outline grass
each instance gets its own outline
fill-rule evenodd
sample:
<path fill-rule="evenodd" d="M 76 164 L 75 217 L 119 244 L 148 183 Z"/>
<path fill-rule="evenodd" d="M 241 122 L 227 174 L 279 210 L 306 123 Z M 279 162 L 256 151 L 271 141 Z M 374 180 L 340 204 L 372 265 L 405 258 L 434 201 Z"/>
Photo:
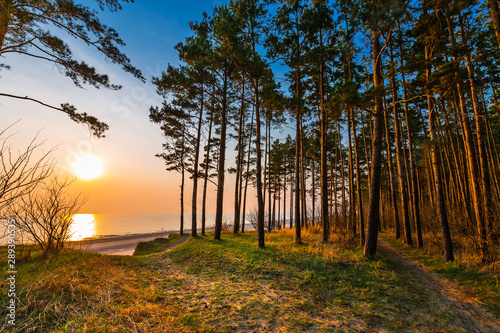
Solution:
<path fill-rule="evenodd" d="M 223 232 L 223 241 L 213 241 L 213 235 L 194 237 L 171 251 L 139 256 L 108 256 L 67 249 L 61 255 L 35 259 L 17 265 L 18 274 L 17 329 L 23 332 L 253 332 L 332 332 L 386 331 L 391 332 L 462 332 L 468 329 L 456 311 L 442 302 L 438 295 L 428 291 L 418 280 L 396 264 L 379 257 L 374 260 L 366 259 L 359 248 L 344 249 L 333 243 L 323 244 L 317 241 L 320 235 L 304 234 L 304 245 L 294 245 L 292 231 L 280 231 L 266 235 L 266 249 L 257 249 L 257 233 L 251 232 L 236 236 Z M 6 266 L 6 248 L 0 248 L 0 260 L 2 267 Z M 7 282 L 3 278 L 0 298 L 6 299 Z M 5 306 L 1 306 L 0 317 L 5 317 Z"/>
<path fill-rule="evenodd" d="M 391 244 L 395 248 L 407 256 L 420 263 L 429 270 L 436 273 L 440 276 L 449 280 L 454 283 L 459 285 L 471 296 L 478 300 L 479 303 L 484 305 L 495 317 L 500 318 L 500 293 L 499 276 L 500 270 L 492 265 L 477 265 L 474 261 L 470 260 L 462 259 L 462 255 L 457 254 L 455 262 L 446 262 L 443 257 L 433 252 L 423 250 L 419 250 L 414 247 L 408 247 L 386 234 L 382 234 L 381 237 Z"/>
<path fill-rule="evenodd" d="M 151 241 L 138 243 L 133 254 L 135 256 L 141 256 L 160 252 L 164 251 L 167 246 L 171 245 L 180 239 L 180 234 L 169 234 L 167 238 L 157 238 Z"/>

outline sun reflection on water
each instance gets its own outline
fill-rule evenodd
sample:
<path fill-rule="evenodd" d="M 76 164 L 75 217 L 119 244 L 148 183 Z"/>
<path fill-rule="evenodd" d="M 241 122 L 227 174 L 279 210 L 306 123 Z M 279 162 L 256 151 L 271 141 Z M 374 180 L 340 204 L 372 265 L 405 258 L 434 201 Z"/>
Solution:
<path fill-rule="evenodd" d="M 74 214 L 73 217 L 73 222 L 70 230 L 71 240 L 83 240 L 81 239 L 92 237 L 96 235 L 97 227 L 97 220 L 95 214 Z"/>

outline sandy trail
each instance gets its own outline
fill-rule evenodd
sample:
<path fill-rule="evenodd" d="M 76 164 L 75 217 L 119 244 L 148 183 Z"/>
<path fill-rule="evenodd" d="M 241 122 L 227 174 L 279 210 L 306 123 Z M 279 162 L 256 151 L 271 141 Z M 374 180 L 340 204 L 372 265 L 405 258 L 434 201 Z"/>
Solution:
<path fill-rule="evenodd" d="M 115 255 L 132 255 L 138 243 L 143 242 L 150 241 L 159 237 L 168 238 L 169 233 L 164 232 L 160 233 L 143 234 L 122 236 L 93 239 L 78 241 L 67 242 L 66 245 L 68 247 L 85 250 L 86 251 L 97 252 L 102 254 Z"/>
<path fill-rule="evenodd" d="M 403 256 L 384 240 L 379 238 L 378 241 L 378 251 L 387 258 L 400 264 L 418 278 L 424 286 L 438 294 L 442 301 L 458 311 L 462 316 L 462 321 L 466 326 L 468 332 L 487 333 L 495 333 L 500 332 L 500 322 L 477 304 L 477 300 L 469 296 L 459 288 L 436 274 L 429 271 L 416 262 L 409 258 Z"/>

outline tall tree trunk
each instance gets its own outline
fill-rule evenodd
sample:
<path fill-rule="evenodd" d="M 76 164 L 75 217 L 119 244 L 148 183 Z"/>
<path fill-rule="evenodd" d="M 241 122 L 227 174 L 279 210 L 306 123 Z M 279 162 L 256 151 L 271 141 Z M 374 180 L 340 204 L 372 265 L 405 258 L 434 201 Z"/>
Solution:
<path fill-rule="evenodd" d="M 295 178 L 290 173 L 290 196 L 289 215 L 289 228 L 292 229 L 294 224 L 294 209 L 295 209 L 294 205 L 294 201 L 295 197 L 294 194 L 294 190 Z M 292 170 L 293 165 L 294 164 L 290 163 L 290 170 Z M 295 173 L 295 167 L 292 172 Z"/>
<path fill-rule="evenodd" d="M 221 125 L 220 132 L 219 155 L 218 172 L 217 197 L 215 227 L 214 240 L 221 240 L 221 234 L 222 228 L 224 188 L 225 164 L 226 139 L 227 119 L 227 100 L 228 78 L 227 68 L 225 68 L 223 75 L 223 92 L 221 110 Z"/>
<path fill-rule="evenodd" d="M 306 192 L 306 171 L 304 151 L 303 143 L 303 139 L 301 136 L 302 140 L 299 142 L 300 146 L 300 155 L 301 177 L 301 210 L 302 216 L 301 221 L 303 226 L 307 228 L 307 215 Z M 301 133 L 303 133 L 303 129 L 302 118 L 301 121 L 300 127 Z"/>
<path fill-rule="evenodd" d="M 358 211 L 358 215 L 360 230 L 360 241 L 362 246 L 364 246 L 365 240 L 365 233 L 363 205 L 362 193 L 361 186 L 361 182 L 362 178 L 360 168 L 358 147 L 356 137 L 356 122 L 355 117 L 353 113 L 353 109 L 350 107 L 349 111 L 351 115 L 352 129 L 354 144 L 354 148 L 356 168 L 356 185 L 357 197 Z M 356 236 L 355 223 L 353 226 L 353 235 Z"/>
<path fill-rule="evenodd" d="M 184 198 L 185 176 L 185 170 L 184 151 L 185 147 L 184 143 L 185 137 L 185 133 L 183 133 L 183 136 L 181 146 L 181 181 L 180 204 L 181 208 L 180 223 L 180 230 L 179 232 L 181 236 L 184 234 Z"/>
<path fill-rule="evenodd" d="M 368 172 L 368 183 L 371 184 L 371 163 L 370 161 L 372 157 L 371 154 L 369 147 L 367 143 L 366 136 L 366 125 L 367 124 L 363 123 L 362 133 L 363 137 L 363 144 L 364 148 L 365 156 Z"/>
<path fill-rule="evenodd" d="M 386 147 L 388 167 L 389 179 L 389 188 L 391 196 L 392 207 L 393 217 L 395 224 L 396 232 L 395 236 L 398 240 L 400 237 L 400 231 L 401 229 L 399 215 L 399 210 L 397 198 L 398 196 L 394 183 L 394 172 L 392 160 L 392 151 L 390 141 L 389 129 L 388 118 L 388 111 L 384 110 L 385 133 L 386 141 Z"/>
<path fill-rule="evenodd" d="M 257 78 L 254 83 L 255 91 L 255 106 L 256 128 L 256 179 L 257 191 L 258 213 L 258 244 L 259 248 L 265 248 L 264 229 L 264 206 L 262 188 L 262 172 L 261 149 L 261 123 L 259 93 L 258 82 Z"/>
<path fill-rule="evenodd" d="M 349 174 L 348 172 L 349 178 L 349 226 L 355 238 L 356 234 L 356 220 L 355 201 L 354 186 L 354 166 L 352 150 L 352 118 L 352 113 L 349 106 L 346 111 L 347 115 L 347 119 L 348 131 L 347 135 L 348 137 L 348 164 Z"/>
<path fill-rule="evenodd" d="M 313 159 L 311 162 L 311 174 L 312 180 L 311 189 L 312 209 L 312 217 L 311 222 L 314 224 L 316 221 L 315 210 L 316 200 L 316 187 L 315 176 L 316 178 L 315 171 L 315 162 Z"/>
<path fill-rule="evenodd" d="M 234 214 L 233 233 L 236 234 L 238 233 L 240 225 L 240 196 L 241 198 L 240 189 L 240 176 L 242 171 L 243 149 L 243 138 L 244 110 L 245 106 L 244 102 L 245 86 L 245 81 L 242 77 L 242 86 L 240 102 L 239 122 L 238 127 L 238 142 L 237 146 L 238 154 L 237 152 L 236 173 L 235 189 L 234 208 Z"/>
<path fill-rule="evenodd" d="M 276 175 L 274 175 L 273 183 L 274 183 L 273 195 L 272 206 L 272 228 L 270 229 L 275 229 L 276 227 L 276 207 L 277 195 L 276 190 L 277 192 L 276 183 Z"/>
<path fill-rule="evenodd" d="M 406 86 L 406 78 L 404 70 L 403 53 L 402 47 L 400 47 L 400 62 L 403 92 L 405 119 L 408 141 L 408 150 L 410 168 L 412 199 L 413 216 L 414 216 L 417 235 L 417 248 L 423 248 L 423 243 L 420 212 L 420 205 L 419 184 L 418 180 L 414 153 L 413 150 L 413 139 L 411 129 L 410 116 L 407 102 L 408 98 Z"/>
<path fill-rule="evenodd" d="M 345 191 L 346 186 L 345 171 L 344 158 L 342 148 L 342 137 L 340 129 L 340 122 L 337 122 L 338 143 L 339 147 L 339 151 L 341 167 L 341 178 L 342 208 L 342 217 L 344 226 L 344 230 L 347 230 L 347 226 L 348 218 L 347 220 L 346 189 Z"/>
<path fill-rule="evenodd" d="M 301 211 L 300 207 L 301 181 L 301 145 L 300 143 L 302 139 L 301 136 L 301 120 L 302 114 L 300 104 L 296 106 L 296 124 L 295 147 L 296 148 L 295 155 L 295 227 L 296 231 L 295 236 L 295 241 L 297 244 L 301 244 Z M 300 75 L 298 72 L 296 75 L 296 93 L 298 99 L 300 96 Z"/>
<path fill-rule="evenodd" d="M 464 136 L 464 141 L 466 149 L 466 155 L 469 168 L 470 184 L 473 201 L 473 203 L 476 223 L 480 232 L 481 226 L 483 222 L 483 205 L 481 197 L 480 171 L 477 162 L 476 148 L 470 123 L 466 108 L 465 94 L 459 78 L 457 81 L 457 91 L 459 99 L 460 113 L 460 119 L 462 124 L 462 128 Z M 447 16 L 450 44 L 452 48 L 457 48 L 451 18 Z M 453 57 L 453 60 L 457 61 L 456 57 Z"/>
<path fill-rule="evenodd" d="M 339 218 L 338 207 L 339 209 L 338 202 L 338 175 L 336 171 L 334 176 L 332 171 L 332 173 L 334 190 L 331 192 L 333 192 L 334 200 L 334 213 L 335 219 L 337 222 Z M 335 143 L 335 169 L 339 168 L 338 167 L 339 151 L 339 145 Z"/>
<path fill-rule="evenodd" d="M 246 218 L 246 205 L 247 193 L 249 174 L 250 163 L 251 151 L 251 147 L 253 132 L 253 125 L 254 121 L 255 109 L 253 109 L 252 112 L 250 126 L 249 139 L 248 143 L 247 164 L 246 171 L 245 184 L 244 191 L 243 206 L 242 227 L 241 231 L 244 232 L 245 228 Z"/>
<path fill-rule="evenodd" d="M 408 197 L 406 189 L 407 183 L 405 165 L 403 158 L 402 140 L 402 136 L 399 118 L 399 106 L 397 90 L 398 90 L 396 79 L 396 66 L 393 55 L 392 44 L 390 45 L 390 57 L 392 65 L 391 68 L 391 82 L 393 99 L 394 125 L 395 130 L 396 152 L 398 174 L 399 186 L 399 190 L 402 200 L 403 221 L 405 229 L 406 243 L 410 246 L 412 243 L 410 221 L 408 205 Z"/>
<path fill-rule="evenodd" d="M 301 227 L 302 225 L 301 216 L 301 169 L 300 153 L 301 147 L 300 143 L 301 139 L 300 122 L 300 116 L 301 118 L 300 110 L 296 109 L 296 137 L 295 144 L 296 148 L 295 157 L 295 227 L 296 231 L 295 236 L 295 241 L 297 244 L 301 244 Z"/>
<path fill-rule="evenodd" d="M 193 183 L 192 206 L 192 229 L 191 233 L 192 237 L 197 236 L 197 200 L 198 178 L 199 155 L 201 136 L 201 131 L 203 119 L 204 105 L 204 85 L 202 82 L 201 92 L 200 105 L 200 109 L 198 122 L 195 152 L 194 160 L 193 164 Z"/>
<path fill-rule="evenodd" d="M 436 118 L 437 120 L 436 112 L 431 92 L 428 86 L 429 78 L 431 73 L 429 61 L 430 56 L 429 53 L 429 47 L 426 43 L 425 48 L 425 59 L 427 63 L 426 68 L 426 79 L 427 101 L 428 107 L 429 129 L 431 144 L 431 151 L 432 169 L 434 182 L 434 186 L 438 216 L 442 230 L 445 255 L 446 261 L 454 261 L 453 248 L 449 227 L 443 190 L 443 186 L 441 170 L 441 164 L 439 150 L 439 140 L 435 126 Z"/>
<path fill-rule="evenodd" d="M 320 113 L 320 151 L 321 149 L 320 158 L 320 165 L 321 207 L 321 222 L 323 231 L 322 234 L 322 239 L 324 243 L 328 242 L 329 238 L 328 194 L 328 184 L 327 179 L 328 175 L 327 156 L 327 141 L 328 125 L 327 112 L 324 103 L 325 98 L 324 85 L 323 51 L 323 34 L 320 28 L 320 42 L 321 48 L 319 81 Z M 315 208 L 313 205 L 313 215 Z"/>
<path fill-rule="evenodd" d="M 287 175 L 288 169 L 287 171 L 285 166 L 284 170 L 283 179 L 283 198 L 284 196 L 283 203 L 283 228 L 287 227 L 286 226 L 286 201 L 287 179 Z"/>
<path fill-rule="evenodd" d="M 205 170 L 203 190 L 202 209 L 202 235 L 205 235 L 206 227 L 206 205 L 207 189 L 209 174 L 209 164 L 210 158 L 211 140 L 212 132 L 213 118 L 213 107 L 210 116 L 209 127 L 207 143 L 205 163 Z"/>
<path fill-rule="evenodd" d="M 490 217 L 491 197 L 490 177 L 489 172 L 485 140 L 485 128 L 483 118 L 478 99 L 477 86 L 475 78 L 475 69 L 472 63 L 467 38 L 465 32 L 462 18 L 459 12 L 459 21 L 462 40 L 465 51 L 465 57 L 469 78 L 470 87 L 472 98 L 476 127 L 480 166 L 481 170 L 481 176 L 480 180 L 483 197 L 483 219 L 477 221 L 478 232 L 481 242 L 481 249 L 483 260 L 488 260 L 489 254 L 486 226 Z"/>
<path fill-rule="evenodd" d="M 268 187 L 268 232 L 271 232 L 273 220 L 272 222 L 272 216 L 271 211 L 272 203 L 271 192 L 272 194 L 271 187 L 271 172 L 270 168 L 271 160 L 270 156 L 271 150 L 271 133 L 270 129 L 271 125 L 270 126 L 271 121 L 270 117 L 269 117 L 266 123 L 266 132 L 267 130 L 266 139 L 266 143 L 268 155 L 267 162 L 268 160 L 267 169 L 268 177 L 267 175 Z"/>
<path fill-rule="evenodd" d="M 380 202 L 380 185 L 381 159 L 383 124 L 383 109 L 382 100 L 383 84 L 381 74 L 381 58 L 382 54 L 379 40 L 380 34 L 378 30 L 372 29 L 373 59 L 373 76 L 375 95 L 375 104 L 374 129 L 372 139 L 372 166 L 370 186 L 369 199 L 368 231 L 366 244 L 363 252 L 367 256 L 373 257 L 376 253 L 378 233 L 380 222 L 379 208 Z"/>

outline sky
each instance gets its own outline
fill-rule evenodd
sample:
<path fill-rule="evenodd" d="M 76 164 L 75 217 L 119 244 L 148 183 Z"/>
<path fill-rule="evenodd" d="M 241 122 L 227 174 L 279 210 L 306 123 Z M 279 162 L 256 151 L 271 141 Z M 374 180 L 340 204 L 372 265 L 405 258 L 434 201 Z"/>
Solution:
<path fill-rule="evenodd" d="M 104 88 L 98 89 L 88 86 L 83 89 L 75 87 L 70 79 L 61 74 L 53 64 L 19 55 L 9 54 L 0 61 L 11 66 L 10 70 L 0 70 L 0 92 L 35 98 L 52 105 L 68 102 L 76 106 L 79 112 L 86 112 L 111 126 L 102 139 L 92 138 L 86 126 L 74 123 L 63 113 L 43 107 L 32 102 L 0 97 L 0 122 L 2 129 L 14 123 L 8 134 L 15 134 L 11 139 L 13 151 L 21 150 L 36 136 L 44 151 L 57 147 L 53 155 L 59 170 L 71 173 L 73 163 L 80 157 L 91 154 L 101 159 L 104 167 L 103 175 L 93 180 L 77 179 L 73 185 L 73 191 L 82 193 L 88 200 L 82 213 L 113 214 L 169 214 L 180 213 L 179 196 L 180 175 L 165 171 L 164 162 L 153 155 L 161 152 L 163 139 L 158 125 L 151 123 L 148 118 L 150 105 L 161 105 L 161 100 L 151 82 L 151 76 L 159 76 L 169 63 L 177 66 L 179 62 L 174 46 L 191 34 L 188 23 L 194 20 L 200 20 L 204 11 L 211 12 L 215 5 L 221 5 L 222 1 L 187 0 L 179 1 L 150 1 L 142 0 L 132 4 L 124 4 L 124 10 L 116 13 L 105 12 L 100 15 L 101 22 L 115 28 L 127 45 L 122 50 L 130 58 L 133 65 L 142 71 L 148 82 L 143 83 L 105 60 L 98 52 L 73 39 L 66 39 L 76 58 L 96 67 L 99 72 L 108 74 L 112 82 L 124 86 L 120 91 L 112 91 Z M 232 211 L 232 190 L 234 183 L 229 176 L 225 188 L 227 195 L 224 205 L 226 213 Z M 208 194 L 209 213 L 215 210 L 215 187 L 210 187 Z M 186 212 L 190 212 L 190 189 L 188 186 L 186 198 Z"/>

